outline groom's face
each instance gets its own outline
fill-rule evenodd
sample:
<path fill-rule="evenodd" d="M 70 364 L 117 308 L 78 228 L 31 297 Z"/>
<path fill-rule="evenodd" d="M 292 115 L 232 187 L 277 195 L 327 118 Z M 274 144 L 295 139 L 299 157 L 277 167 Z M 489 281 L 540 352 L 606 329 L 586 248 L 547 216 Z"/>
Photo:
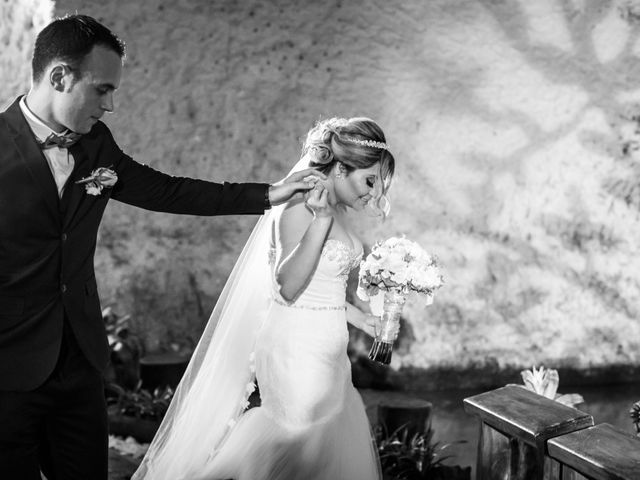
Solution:
<path fill-rule="evenodd" d="M 75 132 L 83 134 L 88 133 L 96 122 L 106 113 L 114 110 L 113 98 L 115 90 L 119 87 L 122 69 L 122 61 L 118 54 L 112 50 L 97 44 L 85 58 L 80 72 L 73 72 L 67 78 L 64 90 L 57 93 L 54 105 L 56 119 L 59 124 Z"/>

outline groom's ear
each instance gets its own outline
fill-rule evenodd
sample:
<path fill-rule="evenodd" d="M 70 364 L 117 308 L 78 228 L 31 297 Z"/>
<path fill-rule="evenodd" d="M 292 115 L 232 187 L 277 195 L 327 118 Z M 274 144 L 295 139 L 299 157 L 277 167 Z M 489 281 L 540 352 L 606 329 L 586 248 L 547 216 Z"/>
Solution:
<path fill-rule="evenodd" d="M 72 80 L 73 74 L 70 68 L 64 64 L 60 63 L 53 66 L 50 71 L 48 77 L 50 85 L 58 92 L 64 92 L 67 87 L 70 86 Z"/>

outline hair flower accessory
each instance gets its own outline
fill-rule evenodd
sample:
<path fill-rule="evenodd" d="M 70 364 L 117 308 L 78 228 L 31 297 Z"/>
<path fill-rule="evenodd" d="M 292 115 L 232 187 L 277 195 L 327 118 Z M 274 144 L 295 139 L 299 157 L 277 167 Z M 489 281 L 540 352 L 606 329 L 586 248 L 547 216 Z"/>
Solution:
<path fill-rule="evenodd" d="M 314 163 L 318 164 L 325 165 L 329 164 L 333 159 L 333 154 L 331 150 L 327 146 L 323 145 L 311 145 L 308 149 L 308 153 L 311 157 Z"/>
<path fill-rule="evenodd" d="M 118 179 L 116 172 L 108 167 L 101 167 L 92 171 L 90 175 L 75 182 L 77 184 L 84 184 L 87 194 L 97 196 L 101 194 L 104 188 L 110 188 L 114 186 Z"/>

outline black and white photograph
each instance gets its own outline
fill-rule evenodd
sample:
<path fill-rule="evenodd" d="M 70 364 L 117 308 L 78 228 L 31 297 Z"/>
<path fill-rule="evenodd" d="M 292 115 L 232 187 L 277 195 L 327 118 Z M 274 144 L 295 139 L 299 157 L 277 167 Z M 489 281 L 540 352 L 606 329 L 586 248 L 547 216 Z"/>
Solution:
<path fill-rule="evenodd" d="M 640 480 L 640 0 L 143 0 L 0 0 L 0 253 L 0 480 Z"/>

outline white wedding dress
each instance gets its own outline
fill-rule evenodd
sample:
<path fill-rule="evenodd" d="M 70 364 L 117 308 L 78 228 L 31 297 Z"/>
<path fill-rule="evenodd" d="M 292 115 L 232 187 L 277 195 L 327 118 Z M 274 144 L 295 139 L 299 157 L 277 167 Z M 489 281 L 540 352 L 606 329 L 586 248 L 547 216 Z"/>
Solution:
<path fill-rule="evenodd" d="M 225 287 L 162 424 L 133 480 L 378 480 L 383 477 L 362 398 L 352 384 L 350 363 L 347 354 L 348 334 L 345 307 L 346 285 L 349 271 L 358 265 L 362 255 L 362 244 L 352 237 L 352 245 L 333 239 L 326 240 L 316 269 L 304 291 L 294 303 L 288 304 L 276 292 L 274 277 L 275 250 L 269 247 L 270 215 L 256 227 Z M 245 411 L 247 400 L 254 387 L 254 377 L 259 385 L 261 405 Z"/>
<path fill-rule="evenodd" d="M 347 277 L 350 270 L 359 264 L 363 246 L 354 239 L 355 249 L 339 240 L 330 239 L 325 243 L 317 268 L 305 290 L 293 304 L 287 304 L 273 288 L 273 299 L 262 327 L 258 333 L 255 348 L 255 368 L 262 406 L 245 411 L 204 470 L 192 480 L 212 480 L 232 478 L 239 480 L 372 480 L 381 478 L 379 463 L 362 399 L 351 382 L 351 367 L 347 354 L 348 333 L 344 306 Z M 270 257 L 273 265 L 274 251 Z"/>

